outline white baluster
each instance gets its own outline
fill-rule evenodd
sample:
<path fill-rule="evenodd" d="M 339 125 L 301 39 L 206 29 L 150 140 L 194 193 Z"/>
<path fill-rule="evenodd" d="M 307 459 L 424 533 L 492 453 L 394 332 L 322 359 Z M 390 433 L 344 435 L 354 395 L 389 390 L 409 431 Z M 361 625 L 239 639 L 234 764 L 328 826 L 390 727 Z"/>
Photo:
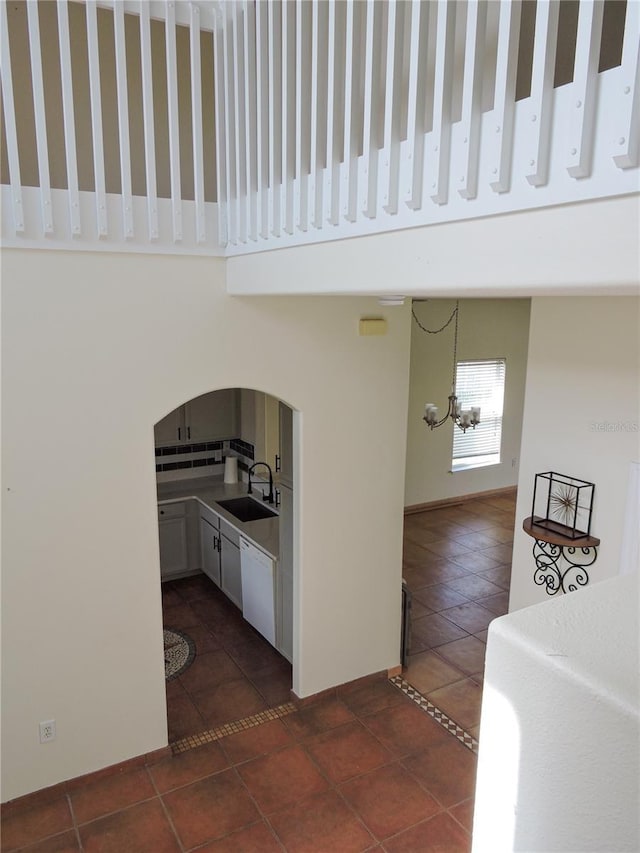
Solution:
<path fill-rule="evenodd" d="M 579 10 L 573 84 L 572 89 L 573 97 L 571 107 L 567 159 L 567 171 L 574 178 L 585 177 L 591 175 L 595 122 L 598 70 L 604 3 L 600 0 L 582 0 Z"/>
<path fill-rule="evenodd" d="M 214 100 L 216 140 L 217 201 L 218 205 L 218 237 L 220 246 L 225 247 L 229 241 L 229 172 L 226 103 L 226 93 L 224 59 L 224 20 L 222 8 L 216 8 L 216 26 L 214 34 L 214 61 L 216 94 Z"/>
<path fill-rule="evenodd" d="M 538 187 L 547 183 L 550 151 L 553 101 L 553 94 L 559 11 L 559 0 L 537 0 L 531 90 L 527 115 L 524 120 L 527 124 L 527 152 L 525 156 L 525 163 L 530 170 L 526 176 L 530 184 Z"/>
<path fill-rule="evenodd" d="M 5 3 L 0 3 L 0 78 L 2 86 L 2 97 L 9 177 L 11 187 L 12 209 L 15 234 L 23 234 L 25 229 L 18 144 L 12 74 L 10 46 L 8 28 L 7 9 Z"/>
<path fill-rule="evenodd" d="M 190 52 L 191 74 L 191 100 L 193 151 L 193 171 L 196 233 L 196 242 L 201 244 L 206 241 L 204 181 L 203 129 L 202 110 L 202 75 L 200 41 L 200 10 L 196 3 L 190 3 Z"/>
<path fill-rule="evenodd" d="M 462 142 L 463 160 L 461 164 L 461 175 L 458 180 L 456 171 L 454 175 L 460 196 L 466 199 L 472 199 L 477 197 L 482 104 L 483 62 L 486 30 L 487 8 L 487 0 L 469 0 L 467 11 L 462 110 L 460 135 Z"/>
<path fill-rule="evenodd" d="M 181 242 L 183 235 L 180 160 L 179 120 L 178 102 L 175 3 L 171 0 L 165 4 L 165 38 L 168 112 L 170 175 L 173 233 L 173 242 Z"/>
<path fill-rule="evenodd" d="M 130 145 L 126 52 L 124 14 L 124 7 L 122 3 L 115 3 L 113 12 L 114 18 L 114 31 L 117 101 L 119 140 L 123 234 L 125 240 L 132 240 L 134 235 Z"/>
<path fill-rule="evenodd" d="M 108 236 L 104 146 L 104 138 L 103 133 L 99 54 L 97 20 L 97 9 L 95 0 L 86 0 L 87 44 L 89 75 L 94 178 L 97 234 L 100 238 Z"/>
<path fill-rule="evenodd" d="M 452 96 L 456 5 L 448 0 L 438 0 L 434 92 L 433 127 L 427 146 L 425 157 L 425 190 L 436 204 L 446 204 L 448 200 L 451 147 L 451 102 Z"/>
<path fill-rule="evenodd" d="M 145 0 L 141 0 L 139 7 L 141 71 L 142 75 L 143 118 L 145 157 L 146 197 L 147 207 L 148 235 L 151 242 L 158 241 L 159 235 L 155 141 L 151 44 L 150 13 L 149 5 Z"/>
<path fill-rule="evenodd" d="M 638 166 L 640 161 L 640 1 L 630 0 L 626 7 L 625 27 L 620 72 L 620 93 L 616 102 L 617 109 L 614 115 L 613 141 L 614 161 L 617 166 L 624 169 Z"/>
<path fill-rule="evenodd" d="M 493 121 L 488 126 L 487 142 L 489 150 L 490 173 L 489 178 L 491 187 L 496 193 L 508 192 L 511 184 L 511 172 L 518 52 L 521 12 L 521 0 L 501 0 L 500 8 L 496 70 L 496 83 L 493 116 Z"/>
<path fill-rule="evenodd" d="M 27 0 L 27 6 L 33 97 L 38 164 L 39 184 L 43 235 L 50 235 L 54 232 L 48 152 L 44 91 L 38 6 L 36 0 Z"/>
<path fill-rule="evenodd" d="M 357 161 L 353 152 L 352 130 L 353 102 L 354 52 L 353 48 L 355 7 L 354 0 L 346 0 L 345 56 L 344 93 L 344 118 L 343 159 L 340 171 L 340 210 L 342 217 L 350 221 L 355 221 L 357 206 L 356 202 L 357 184 Z"/>
<path fill-rule="evenodd" d="M 245 118 L 244 122 L 245 130 L 245 170 L 247 201 L 247 238 L 253 242 L 258 240 L 258 219 L 256 181 L 257 158 L 256 123 L 256 99 L 255 6 L 253 2 L 244 2 L 243 9 L 244 37 L 244 102 Z"/>
<path fill-rule="evenodd" d="M 75 134 L 75 122 L 73 100 L 73 89 L 71 63 L 71 52 L 69 26 L 68 7 L 66 0 L 58 0 L 57 5 L 61 79 L 67 179 L 67 184 L 69 199 L 69 212 L 71 231 L 72 236 L 79 236 L 81 232 L 80 205 L 78 187 L 78 175 Z"/>

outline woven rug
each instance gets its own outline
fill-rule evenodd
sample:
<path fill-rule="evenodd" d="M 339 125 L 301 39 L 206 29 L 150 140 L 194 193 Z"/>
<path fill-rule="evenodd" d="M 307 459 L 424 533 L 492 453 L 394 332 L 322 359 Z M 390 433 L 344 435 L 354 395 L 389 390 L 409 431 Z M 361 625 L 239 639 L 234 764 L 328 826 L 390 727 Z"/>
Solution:
<path fill-rule="evenodd" d="M 184 632 L 174 628 L 164 628 L 164 637 L 165 679 L 168 681 L 177 677 L 181 674 L 188 668 L 195 658 L 196 650 L 194 641 Z"/>

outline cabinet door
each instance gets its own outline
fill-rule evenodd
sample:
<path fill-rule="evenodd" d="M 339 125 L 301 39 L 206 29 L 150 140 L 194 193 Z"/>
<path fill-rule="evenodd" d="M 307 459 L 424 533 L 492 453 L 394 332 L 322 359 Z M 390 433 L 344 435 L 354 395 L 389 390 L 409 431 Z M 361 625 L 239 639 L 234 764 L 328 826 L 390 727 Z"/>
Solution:
<path fill-rule="evenodd" d="M 188 571 L 187 532 L 186 516 L 163 518 L 164 511 L 160 509 L 159 532 L 161 580 L 165 580 Z"/>
<path fill-rule="evenodd" d="M 223 591 L 234 603 L 238 608 L 242 609 L 242 596 L 241 575 L 240 552 L 239 547 L 225 536 L 221 535 L 220 539 L 221 545 L 221 587 Z"/>
<path fill-rule="evenodd" d="M 192 442 L 230 438 L 236 437 L 238 426 L 238 392 L 234 389 L 225 389 L 200 396 L 190 401 L 185 405 L 186 421 L 186 440 Z"/>
<path fill-rule="evenodd" d="M 280 456 L 280 483 L 286 486 L 293 487 L 293 411 L 283 403 L 279 403 L 279 434 Z"/>
<path fill-rule="evenodd" d="M 154 428 L 155 446 L 167 445 L 172 445 L 184 440 L 185 436 L 184 411 L 184 407 L 182 406 L 171 412 L 156 424 Z"/>
<path fill-rule="evenodd" d="M 220 535 L 218 530 L 205 518 L 201 516 L 200 521 L 201 557 L 203 572 L 220 588 L 220 552 L 218 546 Z"/>

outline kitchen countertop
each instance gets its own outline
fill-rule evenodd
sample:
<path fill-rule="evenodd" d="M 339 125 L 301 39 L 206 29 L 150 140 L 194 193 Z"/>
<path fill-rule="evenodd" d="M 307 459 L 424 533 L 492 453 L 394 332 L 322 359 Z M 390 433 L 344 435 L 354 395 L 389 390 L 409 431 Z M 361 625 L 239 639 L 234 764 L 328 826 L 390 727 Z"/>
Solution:
<path fill-rule="evenodd" d="M 218 504 L 218 501 L 247 495 L 247 483 L 225 484 L 222 477 L 203 477 L 159 483 L 157 487 L 158 505 L 193 498 L 197 500 L 220 516 L 226 522 L 233 527 L 244 537 L 270 556 L 277 560 L 279 553 L 279 519 L 277 515 L 271 518 L 242 522 Z M 257 497 L 262 484 L 257 483 Z"/>

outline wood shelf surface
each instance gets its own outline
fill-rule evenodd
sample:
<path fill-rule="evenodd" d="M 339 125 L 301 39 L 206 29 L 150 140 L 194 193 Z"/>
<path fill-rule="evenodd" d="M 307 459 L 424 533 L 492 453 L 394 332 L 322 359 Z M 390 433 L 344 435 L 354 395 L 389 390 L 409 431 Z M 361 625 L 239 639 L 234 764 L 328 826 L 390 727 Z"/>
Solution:
<path fill-rule="evenodd" d="M 568 536 L 563 535 L 559 532 L 550 531 L 533 523 L 532 517 L 527 517 L 523 523 L 523 529 L 527 534 L 536 539 L 555 545 L 563 547 L 591 548 L 596 547 L 600 544 L 600 539 L 593 536 L 585 536 L 573 538 Z"/>

